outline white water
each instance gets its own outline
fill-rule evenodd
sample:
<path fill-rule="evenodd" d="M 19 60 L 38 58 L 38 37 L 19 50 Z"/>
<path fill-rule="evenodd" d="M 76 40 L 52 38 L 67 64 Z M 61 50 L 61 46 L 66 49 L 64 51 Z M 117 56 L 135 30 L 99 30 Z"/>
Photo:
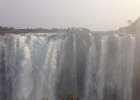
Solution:
<path fill-rule="evenodd" d="M 71 95 L 75 95 L 82 100 L 132 100 L 132 90 L 133 70 L 135 54 L 135 46 L 136 41 L 134 36 L 126 34 L 99 35 L 98 40 L 96 35 L 89 33 L 85 35 L 80 33 L 64 34 L 34 34 L 18 35 L 6 35 L 0 37 L 0 100 L 44 100 L 59 100 L 61 96 Z"/>

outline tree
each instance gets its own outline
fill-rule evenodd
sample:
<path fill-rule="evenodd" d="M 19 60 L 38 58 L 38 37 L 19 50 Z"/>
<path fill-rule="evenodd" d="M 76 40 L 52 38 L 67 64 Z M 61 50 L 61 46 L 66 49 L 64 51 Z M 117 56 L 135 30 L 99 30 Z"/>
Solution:
<path fill-rule="evenodd" d="M 128 20 L 127 22 L 130 26 L 133 22 L 133 20 Z"/>

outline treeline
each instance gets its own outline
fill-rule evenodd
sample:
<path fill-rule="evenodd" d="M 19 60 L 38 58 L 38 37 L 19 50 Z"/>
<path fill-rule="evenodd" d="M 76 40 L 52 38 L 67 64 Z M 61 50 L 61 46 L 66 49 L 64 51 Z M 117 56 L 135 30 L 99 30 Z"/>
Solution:
<path fill-rule="evenodd" d="M 136 34 L 140 32 L 140 17 L 132 23 L 130 24 L 126 27 L 122 27 L 118 30 L 121 32 L 122 32 L 130 34 Z"/>
<path fill-rule="evenodd" d="M 0 32 L 1 34 L 8 33 L 17 33 L 15 34 L 24 33 L 50 33 L 55 32 L 53 33 L 57 32 L 57 33 L 61 32 L 65 32 L 68 30 L 64 28 L 65 29 L 59 28 L 61 29 L 54 28 L 50 29 L 38 28 L 34 28 L 36 29 L 32 28 L 20 29 L 16 29 L 12 27 L 4 27 L 0 26 Z"/>

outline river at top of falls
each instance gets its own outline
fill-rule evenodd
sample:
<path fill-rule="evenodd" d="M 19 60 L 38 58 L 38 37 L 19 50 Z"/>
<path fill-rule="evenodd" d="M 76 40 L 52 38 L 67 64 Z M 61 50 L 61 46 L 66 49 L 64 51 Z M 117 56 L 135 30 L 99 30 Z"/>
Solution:
<path fill-rule="evenodd" d="M 87 33 L 82 31 L 80 32 L 57 33 L 47 34 L 44 33 L 40 34 L 8 34 L 0 37 L 0 100 L 61 100 L 63 96 L 65 98 L 69 95 L 74 95 L 80 99 L 78 100 L 132 100 L 132 91 L 133 72 L 135 53 L 136 40 L 134 35 L 122 33 L 118 34 L 113 33 L 111 34 L 101 34 Z"/>

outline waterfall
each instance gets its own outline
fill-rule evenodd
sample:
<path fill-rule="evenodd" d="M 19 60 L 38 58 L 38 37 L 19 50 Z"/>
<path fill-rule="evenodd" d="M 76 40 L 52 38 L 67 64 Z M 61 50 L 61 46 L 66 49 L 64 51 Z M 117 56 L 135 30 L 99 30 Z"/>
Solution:
<path fill-rule="evenodd" d="M 118 34 L 117 33 L 107 34 L 101 34 L 87 33 L 82 31 L 78 32 L 76 31 L 72 31 L 68 33 L 53 33 L 49 34 L 45 33 L 27 34 L 8 34 L 0 37 L 0 100 L 60 100 L 61 97 L 65 98 L 69 95 L 74 95 L 81 100 L 133 100 L 132 96 L 133 94 L 133 89 L 132 85 L 134 73 L 133 69 L 134 67 L 136 40 L 134 35 L 122 33 Z"/>
<path fill-rule="evenodd" d="M 86 77 L 85 82 L 85 96 L 83 100 L 97 100 L 97 93 L 96 95 L 97 91 L 97 62 L 96 58 L 97 60 L 96 56 L 97 58 L 97 53 L 95 43 L 94 36 L 93 36 L 90 34 L 91 37 L 90 38 L 91 43 L 92 43 L 89 49 L 89 51 L 87 57 L 87 65 L 85 77 Z"/>

